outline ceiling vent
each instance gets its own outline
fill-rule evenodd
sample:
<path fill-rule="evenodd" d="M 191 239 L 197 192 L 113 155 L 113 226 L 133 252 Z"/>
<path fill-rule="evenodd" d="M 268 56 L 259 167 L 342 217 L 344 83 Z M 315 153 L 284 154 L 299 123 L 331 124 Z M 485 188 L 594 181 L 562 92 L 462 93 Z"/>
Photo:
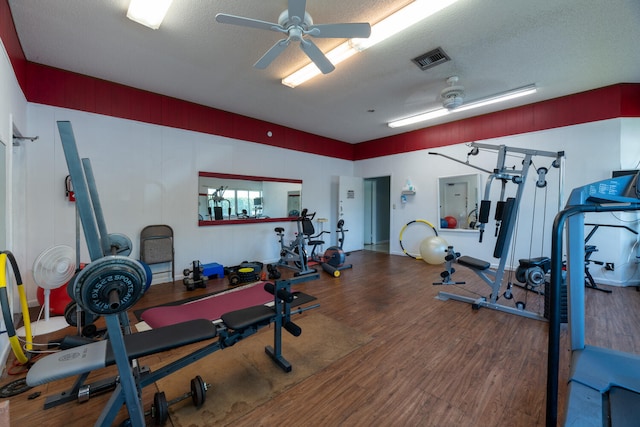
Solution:
<path fill-rule="evenodd" d="M 426 70 L 442 63 L 449 61 L 450 57 L 442 50 L 442 48 L 438 47 L 411 60 L 422 70 Z"/>

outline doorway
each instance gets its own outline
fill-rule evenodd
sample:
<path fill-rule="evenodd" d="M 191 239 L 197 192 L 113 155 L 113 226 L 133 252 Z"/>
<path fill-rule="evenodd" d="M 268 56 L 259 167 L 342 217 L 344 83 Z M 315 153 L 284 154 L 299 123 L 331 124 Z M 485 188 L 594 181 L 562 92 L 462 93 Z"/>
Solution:
<path fill-rule="evenodd" d="M 364 178 L 364 219 L 363 223 L 364 231 L 364 249 L 369 250 L 389 253 L 390 233 L 390 176 L 380 176 L 382 177 Z"/>

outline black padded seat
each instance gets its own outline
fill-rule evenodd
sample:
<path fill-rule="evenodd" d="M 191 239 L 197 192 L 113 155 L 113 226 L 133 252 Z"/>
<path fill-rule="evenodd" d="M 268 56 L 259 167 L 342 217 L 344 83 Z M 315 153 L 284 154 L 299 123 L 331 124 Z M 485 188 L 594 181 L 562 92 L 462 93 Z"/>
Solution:
<path fill-rule="evenodd" d="M 217 329 L 211 321 L 206 319 L 196 319 L 193 320 L 137 333 L 124 335 L 124 342 L 129 360 L 165 351 L 216 337 L 217 333 Z M 115 363 L 115 358 L 112 348 L 109 344 L 106 349 L 105 362 L 107 366 Z"/>
<path fill-rule="evenodd" d="M 265 305 L 259 305 L 226 313 L 221 316 L 221 319 L 228 328 L 234 330 L 241 330 L 254 325 L 269 324 L 273 316 L 276 314 L 273 308 Z"/>
<path fill-rule="evenodd" d="M 465 266 L 476 270 L 480 270 L 480 271 L 489 269 L 490 265 L 489 262 L 472 257 L 468 256 L 462 256 L 457 259 L 458 263 Z"/>
<path fill-rule="evenodd" d="M 519 259 L 519 265 L 524 268 L 535 267 L 540 267 L 547 272 L 550 268 L 551 261 L 549 257 L 534 257 L 536 258 L 524 259 Z"/>

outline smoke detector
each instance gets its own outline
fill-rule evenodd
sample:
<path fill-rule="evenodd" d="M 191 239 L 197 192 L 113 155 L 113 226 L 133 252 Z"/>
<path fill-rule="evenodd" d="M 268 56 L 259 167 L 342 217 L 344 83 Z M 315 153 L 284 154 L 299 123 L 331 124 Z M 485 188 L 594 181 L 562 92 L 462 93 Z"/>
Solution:
<path fill-rule="evenodd" d="M 441 95 L 442 103 L 443 107 L 449 110 L 452 110 L 462 105 L 464 98 L 464 87 L 460 85 L 457 85 L 459 78 L 458 76 L 452 76 L 446 79 L 446 83 L 450 85 L 441 91 Z"/>

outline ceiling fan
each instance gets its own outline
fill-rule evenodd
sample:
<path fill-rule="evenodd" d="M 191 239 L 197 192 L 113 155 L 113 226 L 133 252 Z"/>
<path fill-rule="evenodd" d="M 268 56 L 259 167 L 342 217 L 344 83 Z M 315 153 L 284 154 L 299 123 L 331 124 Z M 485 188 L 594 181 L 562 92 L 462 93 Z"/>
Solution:
<path fill-rule="evenodd" d="M 446 79 L 448 86 L 441 91 L 440 98 L 441 98 L 443 107 L 449 110 L 455 109 L 459 107 L 463 104 L 465 95 L 464 88 L 462 85 L 458 85 L 459 77 L 457 76 L 452 76 Z"/>
<path fill-rule="evenodd" d="M 312 37 L 321 38 L 369 38 L 371 31 L 370 23 L 341 23 L 314 25 L 311 17 L 306 11 L 306 0 L 288 0 L 288 9 L 279 14 L 278 24 L 260 20 L 221 13 L 216 15 L 216 22 L 267 30 L 282 33 L 287 36 L 278 41 L 254 64 L 255 68 L 266 69 L 275 59 L 282 52 L 293 42 L 299 42 L 302 50 L 315 64 L 324 75 L 333 71 L 335 67 L 311 39 Z"/>

